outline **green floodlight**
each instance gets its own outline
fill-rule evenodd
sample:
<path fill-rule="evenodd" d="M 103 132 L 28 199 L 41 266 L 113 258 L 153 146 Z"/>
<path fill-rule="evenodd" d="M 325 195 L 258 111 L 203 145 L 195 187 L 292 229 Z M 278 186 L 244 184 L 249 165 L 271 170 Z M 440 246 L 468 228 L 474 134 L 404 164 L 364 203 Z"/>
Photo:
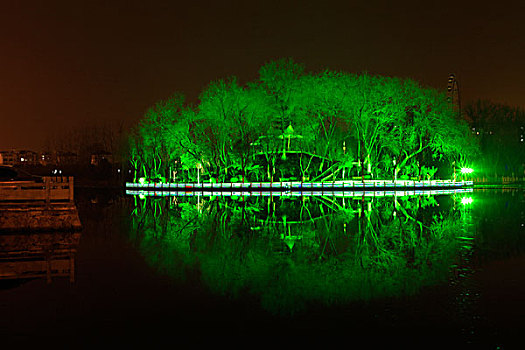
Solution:
<path fill-rule="evenodd" d="M 461 203 L 464 205 L 467 205 L 472 203 L 473 201 L 472 197 L 464 197 L 461 199 Z"/>
<path fill-rule="evenodd" d="M 461 168 L 461 173 L 464 174 L 469 174 L 473 172 L 473 169 L 471 168 Z"/>

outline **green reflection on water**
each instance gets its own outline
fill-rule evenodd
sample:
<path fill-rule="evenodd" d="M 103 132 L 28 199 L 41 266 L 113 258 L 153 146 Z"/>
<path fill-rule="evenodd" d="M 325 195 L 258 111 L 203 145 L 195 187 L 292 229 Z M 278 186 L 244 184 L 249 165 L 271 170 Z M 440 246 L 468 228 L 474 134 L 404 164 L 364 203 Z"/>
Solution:
<path fill-rule="evenodd" d="M 259 297 L 264 308 L 275 313 L 289 313 L 303 309 L 311 303 L 334 305 L 385 297 L 415 294 L 424 286 L 446 283 L 451 276 L 451 269 L 461 266 L 466 252 L 471 250 L 474 233 L 471 216 L 472 203 L 467 206 L 462 204 L 463 195 L 368 198 L 306 197 L 273 197 L 151 198 L 137 199 L 132 221 L 131 238 L 150 265 L 173 278 L 184 279 L 189 271 L 198 271 L 202 281 L 212 292 L 232 297 L 240 296 L 246 293 Z"/>

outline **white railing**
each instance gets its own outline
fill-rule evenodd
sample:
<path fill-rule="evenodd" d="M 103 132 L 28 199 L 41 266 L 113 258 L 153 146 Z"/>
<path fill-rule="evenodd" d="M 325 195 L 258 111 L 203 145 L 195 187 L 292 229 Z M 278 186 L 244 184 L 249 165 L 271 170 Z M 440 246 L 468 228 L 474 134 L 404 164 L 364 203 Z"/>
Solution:
<path fill-rule="evenodd" d="M 434 180 L 415 181 L 413 180 L 370 180 L 360 181 L 344 180 L 346 181 L 322 182 L 303 182 L 264 182 L 230 183 L 134 183 L 126 182 L 126 188 L 142 188 L 156 190 L 164 190 L 175 189 L 191 191 L 193 190 L 206 188 L 219 189 L 233 189 L 237 188 L 252 189 L 281 189 L 285 190 L 294 189 L 330 189 L 334 188 L 351 189 L 374 188 L 440 188 L 457 187 L 472 186 L 474 182 L 470 181 Z"/>

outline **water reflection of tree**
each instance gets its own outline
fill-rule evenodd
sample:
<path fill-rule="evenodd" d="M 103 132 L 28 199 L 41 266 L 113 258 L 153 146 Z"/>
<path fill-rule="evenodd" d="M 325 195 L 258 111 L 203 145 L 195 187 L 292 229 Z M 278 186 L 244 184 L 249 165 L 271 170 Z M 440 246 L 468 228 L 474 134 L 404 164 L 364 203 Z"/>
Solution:
<path fill-rule="evenodd" d="M 214 292 L 235 297 L 247 293 L 260 296 L 263 306 L 274 312 L 292 312 L 303 308 L 312 303 L 347 303 L 351 301 L 415 293 L 423 286 L 446 281 L 450 267 L 457 257 L 461 212 L 441 209 L 434 197 L 416 197 L 369 199 L 355 199 L 328 197 L 296 197 L 286 198 L 270 197 L 226 198 L 150 199 L 137 202 L 133 217 L 133 239 L 151 265 L 171 276 L 183 278 L 187 269 L 199 270 L 202 281 Z"/>

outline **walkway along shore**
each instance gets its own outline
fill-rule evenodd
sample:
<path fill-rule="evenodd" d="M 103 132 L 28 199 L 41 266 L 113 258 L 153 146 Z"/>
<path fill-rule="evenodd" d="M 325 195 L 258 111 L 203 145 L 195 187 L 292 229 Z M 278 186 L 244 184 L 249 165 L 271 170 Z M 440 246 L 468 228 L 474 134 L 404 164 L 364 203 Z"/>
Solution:
<path fill-rule="evenodd" d="M 414 189 L 458 188 L 469 187 L 473 186 L 473 181 L 432 180 L 424 181 L 402 180 L 393 181 L 389 180 L 366 180 L 362 181 L 344 180 L 345 181 L 322 182 L 265 182 L 223 183 L 212 183 L 208 182 L 194 183 L 138 183 L 126 182 L 126 189 L 133 189 L 154 190 L 158 191 L 167 190 L 182 190 L 186 191 L 199 190 L 229 190 L 236 189 L 262 191 L 266 190 L 307 191 L 327 189 L 334 190 L 351 190 L 374 189 Z"/>

